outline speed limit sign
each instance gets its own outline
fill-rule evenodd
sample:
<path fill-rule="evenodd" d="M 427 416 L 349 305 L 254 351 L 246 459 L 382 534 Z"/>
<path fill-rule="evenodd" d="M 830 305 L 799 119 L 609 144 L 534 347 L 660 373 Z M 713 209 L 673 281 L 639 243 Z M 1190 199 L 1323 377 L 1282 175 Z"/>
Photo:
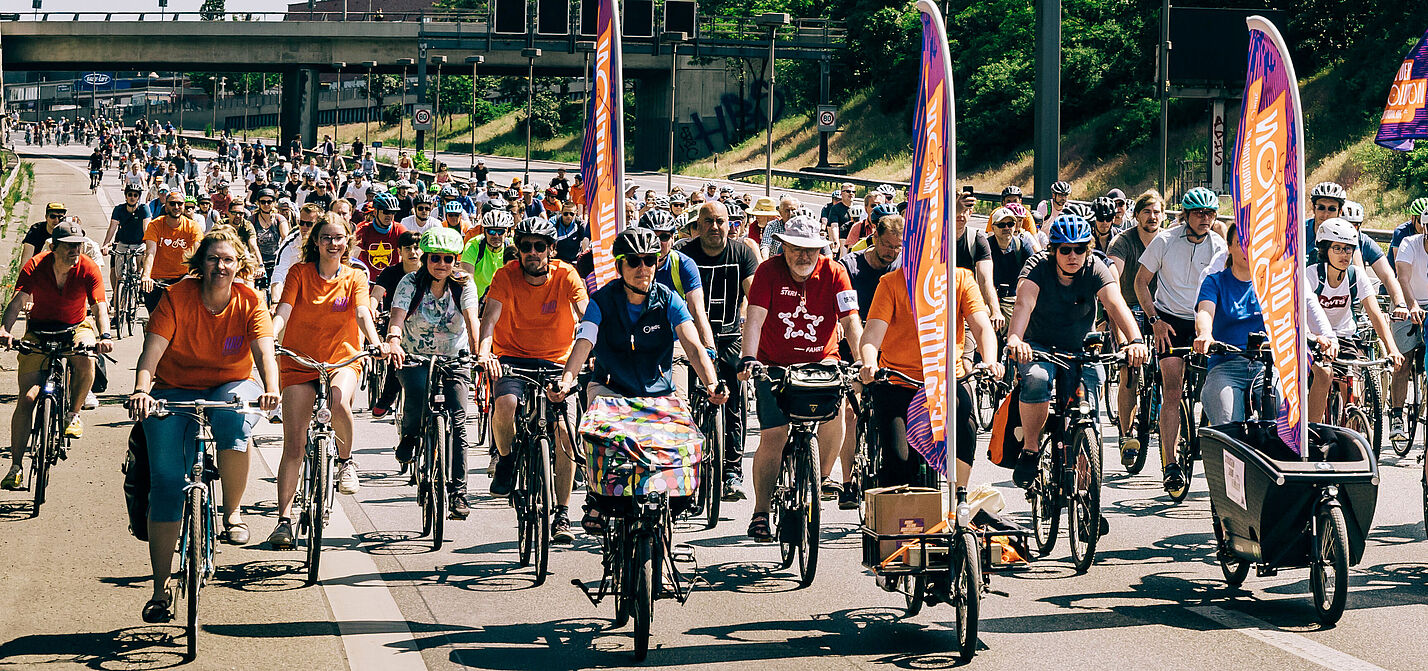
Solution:
<path fill-rule="evenodd" d="M 831 132 L 836 131 L 837 113 L 837 106 L 819 106 L 817 112 L 818 130 L 822 132 Z"/>
<path fill-rule="evenodd" d="M 432 130 L 434 128 L 432 107 L 429 105 L 416 105 L 413 109 L 412 124 L 413 130 L 423 131 Z"/>

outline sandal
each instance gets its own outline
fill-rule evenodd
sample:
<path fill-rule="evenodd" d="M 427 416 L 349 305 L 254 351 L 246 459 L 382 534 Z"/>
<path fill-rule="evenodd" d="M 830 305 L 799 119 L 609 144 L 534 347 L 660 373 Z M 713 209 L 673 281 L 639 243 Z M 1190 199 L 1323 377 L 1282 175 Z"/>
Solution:
<path fill-rule="evenodd" d="M 239 522 L 226 526 L 222 535 L 222 540 L 231 545 L 245 545 L 250 539 L 250 532 L 247 524 L 243 522 Z"/>
<path fill-rule="evenodd" d="M 603 517 L 600 515 L 599 511 L 592 507 L 584 507 L 584 515 L 581 521 L 581 526 L 585 533 L 591 535 L 601 535 L 604 531 Z"/>
<path fill-rule="evenodd" d="M 173 616 L 170 610 L 171 601 L 165 600 L 151 599 L 145 604 L 141 613 L 142 620 L 146 623 L 153 624 L 159 624 L 166 623 L 172 620 Z"/>
<path fill-rule="evenodd" d="M 770 525 L 770 517 L 769 513 L 755 513 L 752 517 L 746 534 L 757 542 L 763 543 L 772 542 L 772 537 Z"/>

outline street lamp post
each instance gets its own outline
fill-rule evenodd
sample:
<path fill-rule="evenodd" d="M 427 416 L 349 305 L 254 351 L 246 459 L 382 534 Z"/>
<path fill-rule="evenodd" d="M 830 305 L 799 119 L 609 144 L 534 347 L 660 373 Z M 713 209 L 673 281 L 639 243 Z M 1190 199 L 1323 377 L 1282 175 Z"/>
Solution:
<path fill-rule="evenodd" d="M 401 88 L 402 99 L 398 117 L 399 135 L 399 139 L 398 150 L 404 148 L 404 120 L 406 101 L 407 68 L 415 63 L 415 60 L 410 58 L 398 59 L 398 63 L 402 65 Z"/>
<path fill-rule="evenodd" d="M 213 100 L 213 115 L 212 128 L 213 136 L 217 137 L 219 133 L 217 121 L 217 115 L 218 107 L 226 81 L 226 77 L 219 77 L 213 76 L 215 86 Z"/>
<path fill-rule="evenodd" d="M 145 88 L 145 121 L 147 126 L 151 123 L 150 119 L 151 97 L 151 89 L 154 81 L 158 78 L 158 74 L 151 71 L 147 78 L 148 82 Z M 38 112 L 39 106 L 37 103 L 36 107 L 38 119 Z"/>
<path fill-rule="evenodd" d="M 542 53 L 541 49 L 528 47 L 521 50 L 522 56 L 528 58 L 528 76 L 526 122 L 525 164 L 523 180 L 523 184 L 530 184 L 531 130 L 531 117 L 533 105 L 533 65 L 536 58 L 540 57 Z"/>
<path fill-rule="evenodd" d="M 366 61 L 361 64 L 367 68 L 366 93 L 366 104 L 364 114 L 364 144 L 370 148 L 370 131 L 369 127 L 371 103 L 372 73 L 377 64 L 375 61 Z"/>
<path fill-rule="evenodd" d="M 774 69 L 776 31 L 781 26 L 787 25 L 790 21 L 789 15 L 785 13 L 769 12 L 755 18 L 755 24 L 769 28 L 768 74 L 765 101 L 767 112 L 766 135 L 766 148 L 765 195 L 771 197 L 772 155 L 773 94 L 775 81 L 775 67 Z"/>
<path fill-rule="evenodd" d="M 442 66 L 447 62 L 447 57 L 443 55 L 430 56 L 430 63 L 436 66 L 437 70 L 435 91 L 433 99 L 433 117 L 432 150 L 430 167 L 433 174 L 437 173 L 437 150 L 439 142 L 440 96 L 441 72 Z"/>
<path fill-rule="evenodd" d="M 332 140 L 334 147 L 334 154 L 340 153 L 340 141 L 338 136 L 340 119 L 341 83 L 341 72 L 347 63 L 344 62 L 335 62 L 331 65 L 336 71 L 336 92 L 334 110 L 334 126 Z"/>
<path fill-rule="evenodd" d="M 250 75 L 245 74 L 243 78 L 244 93 L 243 132 L 243 140 L 246 144 L 248 141 L 249 115 L 251 84 Z"/>
<path fill-rule="evenodd" d="M 666 31 L 662 33 L 662 41 L 670 45 L 671 54 L 670 77 L 671 81 L 669 134 L 668 145 L 668 164 L 666 193 L 672 192 L 672 178 L 674 167 L 675 152 L 676 114 L 678 59 L 678 45 L 688 39 L 688 35 L 683 32 Z"/>
<path fill-rule="evenodd" d="M 183 97 L 184 79 L 182 74 L 176 71 L 174 75 L 177 81 L 179 118 L 179 132 L 182 133 L 184 125 L 183 120 L 184 110 Z"/>
<path fill-rule="evenodd" d="M 469 142 L 470 160 L 468 181 L 474 183 L 475 179 L 475 165 L 476 161 L 475 142 L 475 117 L 477 97 L 477 67 L 484 62 L 484 56 L 476 55 L 466 57 L 466 62 L 472 65 L 472 82 L 470 111 L 468 121 L 470 138 Z"/>

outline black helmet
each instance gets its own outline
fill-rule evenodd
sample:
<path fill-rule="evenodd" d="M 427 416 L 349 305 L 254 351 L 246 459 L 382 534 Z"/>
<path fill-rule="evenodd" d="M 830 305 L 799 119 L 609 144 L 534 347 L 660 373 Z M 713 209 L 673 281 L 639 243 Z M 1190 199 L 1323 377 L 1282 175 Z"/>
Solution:
<path fill-rule="evenodd" d="M 639 220 L 639 226 L 655 232 L 672 231 L 677 227 L 674 217 L 670 212 L 660 209 L 651 209 L 641 216 Z"/>
<path fill-rule="evenodd" d="M 658 255 L 661 250 L 661 243 L 655 232 L 647 228 L 633 227 L 624 230 L 617 235 L 612 245 L 612 255 L 617 259 L 626 255 Z"/>
<path fill-rule="evenodd" d="M 257 198 L 260 199 L 265 197 L 273 199 L 276 199 L 276 193 L 271 189 L 265 188 L 259 190 L 257 194 Z"/>
<path fill-rule="evenodd" d="M 1112 221 L 1116 215 L 1116 208 L 1114 200 L 1106 196 L 1102 196 L 1093 200 L 1091 204 L 1091 209 L 1096 220 L 1101 221 Z"/>
<path fill-rule="evenodd" d="M 1062 211 L 1069 214 L 1074 214 L 1088 221 L 1088 222 L 1094 218 L 1094 213 L 1089 205 L 1079 202 L 1068 203 Z"/>
<path fill-rule="evenodd" d="M 535 236 L 545 238 L 552 243 L 556 240 L 556 229 L 553 223 L 543 218 L 537 217 L 528 217 L 516 224 L 512 233 L 512 240 L 519 240 L 524 236 Z"/>
<path fill-rule="evenodd" d="M 1021 189 L 1015 185 L 1011 185 L 1004 188 L 1001 192 L 1000 197 L 1004 199 L 1011 196 L 1021 197 L 1023 195 Z"/>

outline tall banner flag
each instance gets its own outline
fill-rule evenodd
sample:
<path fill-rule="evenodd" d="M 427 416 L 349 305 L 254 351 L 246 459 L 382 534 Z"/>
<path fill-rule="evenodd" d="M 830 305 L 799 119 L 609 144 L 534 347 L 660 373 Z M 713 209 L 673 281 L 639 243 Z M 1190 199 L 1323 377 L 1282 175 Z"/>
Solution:
<path fill-rule="evenodd" d="M 950 59 L 943 18 L 937 6 L 928 0 L 917 1 L 923 27 L 920 78 L 916 109 L 912 185 L 902 250 L 903 268 L 921 350 L 924 385 L 914 396 L 908 412 L 908 443 L 946 477 L 951 471 L 949 460 L 947 421 L 955 412 L 954 376 L 950 368 L 953 321 L 949 316 L 955 248 L 950 242 L 954 212 L 955 164 L 955 120 Z"/>
<path fill-rule="evenodd" d="M 1393 81 L 1375 140 L 1380 146 L 1399 151 L 1413 150 L 1416 139 L 1428 138 L 1428 104 L 1425 100 L 1425 91 L 1428 87 L 1428 31 L 1406 55 Z"/>
<path fill-rule="evenodd" d="M 625 212 L 623 200 L 624 160 L 623 98 L 621 29 L 615 0 L 598 0 L 597 26 L 594 53 L 594 82 L 587 103 L 587 119 L 581 157 L 581 173 L 585 186 L 584 205 L 590 230 L 594 278 L 597 286 L 602 286 L 616 277 L 612 248 L 614 238 L 623 227 Z"/>
<path fill-rule="evenodd" d="M 1276 420 L 1278 436 L 1295 452 L 1304 455 L 1308 426 L 1305 410 L 1307 394 L 1307 355 L 1303 241 L 1303 127 L 1297 79 L 1283 39 L 1273 24 L 1259 15 L 1247 18 L 1250 35 L 1246 84 L 1235 149 L 1233 194 L 1239 245 L 1245 250 L 1253 277 L 1253 285 L 1267 328 L 1281 400 Z"/>

